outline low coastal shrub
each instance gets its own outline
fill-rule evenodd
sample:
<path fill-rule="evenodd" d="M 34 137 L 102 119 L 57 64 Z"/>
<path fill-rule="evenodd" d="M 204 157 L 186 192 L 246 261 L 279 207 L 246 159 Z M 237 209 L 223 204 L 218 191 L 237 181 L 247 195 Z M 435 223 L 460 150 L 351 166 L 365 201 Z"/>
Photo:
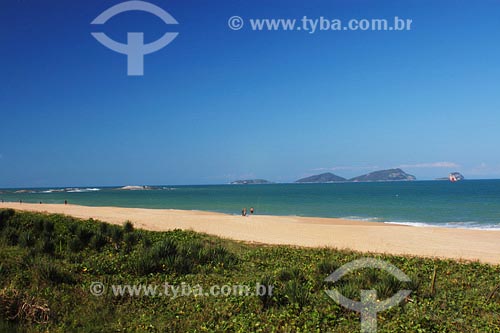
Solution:
<path fill-rule="evenodd" d="M 33 220 L 32 225 L 33 223 L 33 229 L 35 234 L 40 234 L 43 232 L 44 228 L 44 220 L 38 217 L 35 217 Z"/>
<path fill-rule="evenodd" d="M 85 226 L 81 226 L 77 228 L 77 230 L 76 235 L 82 243 L 86 246 L 90 241 L 93 236 L 94 233 Z"/>
<path fill-rule="evenodd" d="M 50 220 L 44 220 L 43 223 L 43 230 L 48 234 L 52 234 L 54 231 L 54 222 Z"/>
<path fill-rule="evenodd" d="M 307 284 L 300 281 L 296 279 L 293 279 L 285 283 L 284 294 L 289 304 L 297 305 L 301 310 L 305 306 L 309 304 L 311 297 L 309 288 Z"/>
<path fill-rule="evenodd" d="M 124 241 L 125 245 L 128 249 L 132 249 L 133 246 L 137 244 L 138 238 L 137 234 L 133 232 L 129 232 L 124 234 Z"/>
<path fill-rule="evenodd" d="M 49 254 L 54 254 L 55 248 L 55 244 L 51 237 L 46 236 L 39 240 L 36 244 L 36 250 L 38 253 Z"/>
<path fill-rule="evenodd" d="M 94 234 L 90 242 L 90 246 L 94 249 L 98 251 L 108 243 L 106 236 L 100 232 L 99 232 L 95 234 Z"/>
<path fill-rule="evenodd" d="M 0 230 L 1 230 L 7 225 L 10 218 L 15 215 L 15 211 L 12 209 L 2 209 L 4 210 L 0 210 Z"/>
<path fill-rule="evenodd" d="M 145 332 L 225 332 L 355 332 L 360 330 L 359 314 L 340 306 L 326 295 L 325 290 L 335 289 L 348 298 L 360 301 L 360 290 L 376 289 L 379 300 L 390 298 L 400 287 L 413 291 L 399 306 L 376 316 L 379 332 L 500 332 L 500 266 L 457 261 L 356 253 L 331 249 L 309 249 L 281 246 L 268 246 L 240 243 L 189 231 L 153 232 L 111 225 L 102 226 L 98 221 L 87 220 L 83 221 L 60 215 L 47 215 L 21 212 L 9 213 L 0 210 L 2 225 L 0 233 L 0 332 Z M 256 283 L 274 291 L 249 297 L 231 295 L 224 297 L 189 296 L 185 297 L 113 296 L 111 285 L 133 284 L 162 286 L 167 282 L 173 286 L 200 285 L 207 292 L 212 285 L 244 285 L 254 287 Z M 361 269 L 347 274 L 334 284 L 323 280 L 343 264 L 363 257 L 371 257 L 390 262 L 408 275 L 412 281 L 402 283 L 380 270 Z M 100 296 L 91 294 L 91 284 L 98 281 L 104 284 L 106 293 Z M 17 235 L 17 241 L 6 241 L 13 235 Z"/>
<path fill-rule="evenodd" d="M 43 260 L 39 260 L 34 264 L 41 279 L 45 281 L 57 284 L 66 283 L 73 283 L 74 281 L 73 277 L 68 273 L 67 273 L 56 264 L 52 262 Z"/>
<path fill-rule="evenodd" d="M 34 246 L 36 242 L 35 236 L 30 232 L 32 231 L 25 231 L 20 234 L 19 241 L 19 245 L 22 247 L 29 248 Z"/>
<path fill-rule="evenodd" d="M 68 246 L 69 250 L 76 253 L 81 251 L 84 247 L 85 246 L 83 242 L 81 241 L 79 237 L 75 236 L 73 236 L 69 239 L 68 244 Z"/>
<path fill-rule="evenodd" d="M 317 266 L 317 270 L 319 274 L 324 274 L 328 275 L 336 271 L 340 266 L 339 264 L 335 262 L 330 259 L 324 259 L 319 262 Z"/>
<path fill-rule="evenodd" d="M 6 242 L 6 244 L 13 246 L 18 244 L 19 237 L 18 230 L 13 227 L 11 227 L 9 226 L 3 230 L 3 235 L 2 235 Z"/>
<path fill-rule="evenodd" d="M 126 221 L 123 226 L 123 231 L 126 233 L 130 233 L 134 231 L 134 226 L 132 222 L 128 221 Z"/>
<path fill-rule="evenodd" d="M 99 223 L 99 228 L 98 226 L 99 232 L 100 234 L 104 235 L 109 236 L 108 230 L 110 229 L 108 224 L 106 223 Z"/>
<path fill-rule="evenodd" d="M 167 239 L 157 242 L 153 245 L 150 251 L 152 258 L 157 261 L 160 261 L 171 256 L 175 255 L 177 252 L 177 245 L 175 241 L 171 239 L 167 238 Z"/>
<path fill-rule="evenodd" d="M 123 229 L 117 226 L 113 226 L 111 229 L 111 237 L 112 241 L 116 244 L 119 244 L 123 239 Z"/>

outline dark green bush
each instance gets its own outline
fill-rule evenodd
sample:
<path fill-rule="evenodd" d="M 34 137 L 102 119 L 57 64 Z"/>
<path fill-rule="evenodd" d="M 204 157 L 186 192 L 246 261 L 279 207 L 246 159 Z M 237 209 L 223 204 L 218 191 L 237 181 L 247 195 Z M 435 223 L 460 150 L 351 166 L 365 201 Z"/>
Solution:
<path fill-rule="evenodd" d="M 229 267 L 237 263 L 237 258 L 234 254 L 230 252 L 224 247 L 220 245 L 214 247 L 210 247 L 203 249 L 201 257 L 201 263 L 210 263 L 214 265 L 221 265 L 225 267 Z"/>
<path fill-rule="evenodd" d="M 306 284 L 300 281 L 293 279 L 295 280 L 288 281 L 285 285 L 284 292 L 287 299 L 289 303 L 298 305 L 300 309 L 301 308 L 309 304 L 311 299 L 311 295 L 309 290 Z"/>
<path fill-rule="evenodd" d="M 150 253 L 145 253 L 134 259 L 131 264 L 132 270 L 135 274 L 140 275 L 145 275 L 151 273 L 155 273 L 161 271 L 161 264 L 156 260 L 152 257 Z"/>
<path fill-rule="evenodd" d="M 113 228 L 111 230 L 111 237 L 113 242 L 117 244 L 121 242 L 123 239 L 123 229 L 119 227 L 115 226 L 113 226 Z"/>
<path fill-rule="evenodd" d="M 100 233 L 96 233 L 92 238 L 90 242 L 90 245 L 93 249 L 98 250 L 99 250 L 107 244 L 107 239 L 103 234 L 99 232 Z"/>
<path fill-rule="evenodd" d="M 51 238 L 45 237 L 44 237 L 38 241 L 36 245 L 37 251 L 38 253 L 53 254 L 55 250 L 55 246 L 54 242 Z"/>
<path fill-rule="evenodd" d="M 382 300 L 391 297 L 401 289 L 403 289 L 402 283 L 396 278 L 390 275 L 384 275 L 381 279 L 379 283 L 374 287 L 377 291 L 378 298 Z"/>
<path fill-rule="evenodd" d="M 43 228 L 46 233 L 51 234 L 54 232 L 54 222 L 50 220 L 45 220 L 43 224 Z"/>
<path fill-rule="evenodd" d="M 76 223 L 72 222 L 74 223 L 69 223 L 67 226 L 68 232 L 72 235 L 76 235 L 78 228 L 78 223 Z"/>
<path fill-rule="evenodd" d="M 265 287 L 267 292 L 263 294 L 259 294 L 258 296 L 262 304 L 262 309 L 266 309 L 272 306 L 274 302 L 273 301 L 273 295 L 268 291 L 273 289 L 276 284 L 275 278 L 269 275 L 266 275 L 261 279 L 260 284 L 264 286 Z"/>
<path fill-rule="evenodd" d="M 332 273 L 338 268 L 339 268 L 339 265 L 331 260 L 332 259 L 326 259 L 319 262 L 317 268 L 319 274 L 321 275 L 325 275 L 325 278 Z"/>
<path fill-rule="evenodd" d="M 154 244 L 150 251 L 151 251 L 152 257 L 156 260 L 161 260 L 168 257 L 176 254 L 177 252 L 177 247 L 176 243 L 172 240 L 171 239 L 167 239 L 162 241 L 161 241 Z"/>
<path fill-rule="evenodd" d="M 130 233 L 134 231 L 134 226 L 132 222 L 128 221 L 126 221 L 123 225 L 123 229 L 125 233 Z"/>
<path fill-rule="evenodd" d="M 142 237 L 142 243 L 144 248 L 147 249 L 151 248 L 152 244 L 153 244 L 152 240 L 148 237 L 144 237 L 143 239 Z"/>
<path fill-rule="evenodd" d="M 202 262 L 204 253 L 203 250 L 204 250 L 204 246 L 202 242 L 197 240 L 192 240 L 194 241 L 187 241 L 183 242 L 177 247 L 179 255 L 194 262 Z"/>
<path fill-rule="evenodd" d="M 99 223 L 99 231 L 102 235 L 106 235 L 107 237 L 110 227 L 109 229 L 109 225 L 106 223 Z"/>
<path fill-rule="evenodd" d="M 76 253 L 77 252 L 81 251 L 84 247 L 85 246 L 77 236 L 72 236 L 68 242 L 68 247 L 70 250 L 71 251 Z"/>
<path fill-rule="evenodd" d="M 168 260 L 171 264 L 169 266 L 167 262 L 167 268 L 168 268 L 175 272 L 179 274 L 188 274 L 194 271 L 195 267 L 195 263 L 189 258 L 184 257 L 175 255 L 170 257 L 169 256 Z"/>
<path fill-rule="evenodd" d="M 284 282 L 292 280 L 303 280 L 304 278 L 302 273 L 299 269 L 294 267 L 295 268 L 291 268 L 283 269 L 279 272 L 278 277 L 279 280 Z"/>
<path fill-rule="evenodd" d="M 44 261 L 40 261 L 36 263 L 36 268 L 39 274 L 42 279 L 48 282 L 52 282 L 57 284 L 66 283 L 74 283 L 74 280 L 70 274 L 64 271 L 57 265 L 51 262 Z"/>
<path fill-rule="evenodd" d="M 135 233 L 131 232 L 132 233 L 126 233 L 124 236 L 124 241 L 126 246 L 132 247 L 137 243 L 138 237 Z"/>
<path fill-rule="evenodd" d="M 19 245 L 22 247 L 31 247 L 35 245 L 36 241 L 35 237 L 33 235 L 30 231 L 25 231 L 27 232 L 22 232 L 19 238 Z"/>
<path fill-rule="evenodd" d="M 5 239 L 7 244 L 13 246 L 17 245 L 18 244 L 19 236 L 18 231 L 14 228 L 9 226 L 3 230 L 3 236 Z"/>
<path fill-rule="evenodd" d="M 9 219 L 10 219 L 15 215 L 15 211 L 12 209 L 4 209 L 0 210 L 0 230 L 4 228 L 8 223 Z"/>
<path fill-rule="evenodd" d="M 38 218 L 37 218 L 33 220 L 33 229 L 35 234 L 40 234 L 43 232 L 44 228 L 44 222 L 42 219 Z"/>
<path fill-rule="evenodd" d="M 94 234 L 93 232 L 86 227 L 84 226 L 79 226 L 76 233 L 77 236 L 84 245 L 87 245 L 90 241 Z"/>

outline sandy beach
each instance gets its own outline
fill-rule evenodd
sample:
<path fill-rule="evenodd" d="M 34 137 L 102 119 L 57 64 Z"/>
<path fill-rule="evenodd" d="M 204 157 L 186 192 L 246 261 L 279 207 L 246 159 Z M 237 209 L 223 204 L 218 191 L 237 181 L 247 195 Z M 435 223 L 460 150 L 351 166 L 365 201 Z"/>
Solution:
<path fill-rule="evenodd" d="M 356 251 L 469 260 L 477 260 L 485 263 L 500 264 L 500 231 L 440 228 L 434 227 L 417 227 L 329 218 L 323 218 L 257 215 L 245 217 L 211 212 L 178 210 L 107 207 L 95 207 L 53 204 L 0 203 L 0 208 L 11 208 L 19 210 L 64 214 L 85 219 L 91 218 L 114 224 L 121 224 L 127 220 L 132 221 L 136 227 L 156 231 L 164 231 L 174 229 L 192 230 L 235 240 L 257 243 L 290 245 L 308 247 L 329 247 Z"/>

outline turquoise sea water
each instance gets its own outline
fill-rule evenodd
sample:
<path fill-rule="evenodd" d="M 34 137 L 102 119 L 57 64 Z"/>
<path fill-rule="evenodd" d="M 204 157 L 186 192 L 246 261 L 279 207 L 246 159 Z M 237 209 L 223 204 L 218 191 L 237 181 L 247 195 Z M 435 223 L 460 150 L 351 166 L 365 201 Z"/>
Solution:
<path fill-rule="evenodd" d="M 435 225 L 451 227 L 491 229 L 500 229 L 500 180 L 467 180 L 462 182 L 434 181 L 359 183 L 302 184 L 181 186 L 162 186 L 156 190 L 125 191 L 102 187 L 69 189 L 29 189 L 29 193 L 14 193 L 18 190 L 2 190 L 0 198 L 6 201 L 15 201 L 53 203 L 61 203 L 65 200 L 73 204 L 96 206 L 109 206 L 155 208 L 168 208 L 222 212 L 232 214 L 240 214 L 242 207 L 254 207 L 257 214 L 327 217 L 339 217 L 364 220 L 410 224 L 417 226 L 424 225 Z"/>

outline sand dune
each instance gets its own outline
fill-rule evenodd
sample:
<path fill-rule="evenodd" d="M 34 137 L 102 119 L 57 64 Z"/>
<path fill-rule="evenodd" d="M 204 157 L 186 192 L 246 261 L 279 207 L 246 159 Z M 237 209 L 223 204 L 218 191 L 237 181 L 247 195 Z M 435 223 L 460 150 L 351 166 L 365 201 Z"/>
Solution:
<path fill-rule="evenodd" d="M 256 215 L 247 217 L 200 211 L 106 207 L 92 207 L 71 205 L 11 203 L 0 203 L 0 208 L 10 208 L 29 211 L 59 213 L 85 219 L 92 218 L 116 224 L 121 224 L 128 219 L 138 227 L 149 230 L 162 231 L 178 228 L 191 230 L 241 241 L 271 244 L 282 244 L 309 247 L 330 247 L 350 249 L 358 251 L 470 260 L 476 260 L 492 264 L 500 264 L 500 231 L 473 230 L 426 227 L 425 228 L 346 220 L 342 219 Z"/>

